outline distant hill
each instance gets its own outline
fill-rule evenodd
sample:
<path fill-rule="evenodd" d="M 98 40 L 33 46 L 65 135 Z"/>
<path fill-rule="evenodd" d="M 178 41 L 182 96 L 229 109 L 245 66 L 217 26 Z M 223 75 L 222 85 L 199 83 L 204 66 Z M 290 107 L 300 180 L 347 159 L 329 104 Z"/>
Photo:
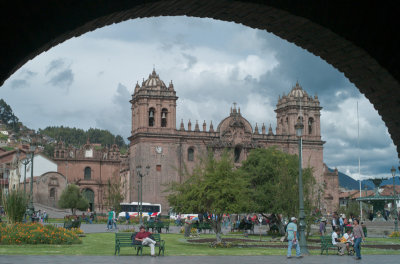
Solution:
<path fill-rule="evenodd" d="M 359 190 L 359 181 L 358 181 L 347 175 L 339 171 L 338 173 L 339 179 L 339 186 L 346 189 L 351 190 Z M 364 190 L 366 185 L 368 190 L 373 190 L 374 186 L 374 184 L 369 180 L 364 180 L 361 182 L 362 190 Z M 391 178 L 386 178 L 381 184 L 381 186 L 386 185 L 392 185 L 393 183 L 393 179 Z M 396 175 L 395 179 L 395 183 L 396 185 L 400 185 L 400 177 Z M 332 171 L 334 170 L 330 169 L 328 170 Z"/>

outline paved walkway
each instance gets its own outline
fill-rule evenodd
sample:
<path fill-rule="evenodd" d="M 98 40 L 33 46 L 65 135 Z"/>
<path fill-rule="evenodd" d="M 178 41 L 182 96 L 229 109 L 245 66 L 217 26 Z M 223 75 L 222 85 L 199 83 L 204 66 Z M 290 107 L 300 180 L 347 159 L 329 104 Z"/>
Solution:
<path fill-rule="evenodd" d="M 391 264 L 399 263 L 399 256 L 379 255 L 365 255 L 361 261 L 356 260 L 352 257 L 328 256 L 311 256 L 300 259 L 287 259 L 283 256 L 170 256 L 153 258 L 149 256 L 138 257 L 136 256 L 0 256 L 0 263 L 3 264 L 9 263 L 16 264 L 20 263 L 27 264 L 44 264 L 48 263 L 67 264 L 74 263 L 97 264 L 108 264 L 112 263 L 121 264 L 130 264 L 134 263 L 147 264 L 192 264 L 196 263 L 217 264 L 243 264 L 241 263 L 252 264 L 268 263 L 275 264 L 290 264 L 307 263 L 311 264 L 330 263 L 351 264 L 355 263 L 372 264 L 380 263 Z"/>

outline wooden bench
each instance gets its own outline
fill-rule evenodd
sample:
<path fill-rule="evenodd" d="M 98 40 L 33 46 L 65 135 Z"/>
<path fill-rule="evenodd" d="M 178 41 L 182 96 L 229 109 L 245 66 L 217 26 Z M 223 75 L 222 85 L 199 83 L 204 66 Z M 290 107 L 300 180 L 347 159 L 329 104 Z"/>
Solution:
<path fill-rule="evenodd" d="M 130 233 L 123 232 L 119 233 L 115 233 L 115 251 L 114 256 L 118 251 L 118 255 L 120 255 L 120 251 L 121 247 L 131 247 L 135 249 L 136 251 L 136 255 L 140 254 L 142 256 L 143 247 L 150 247 L 147 245 L 142 245 L 140 241 L 135 241 L 135 237 L 137 233 Z M 158 255 L 162 254 L 164 257 L 165 245 L 165 241 L 161 239 L 160 234 L 154 234 L 152 235 L 156 243 L 155 247 L 160 249 Z"/>
<path fill-rule="evenodd" d="M 325 250 L 326 251 L 326 255 L 328 255 L 328 252 L 329 248 L 332 248 L 336 250 L 339 248 L 332 244 L 332 237 L 330 236 L 321 236 L 321 256 Z"/>

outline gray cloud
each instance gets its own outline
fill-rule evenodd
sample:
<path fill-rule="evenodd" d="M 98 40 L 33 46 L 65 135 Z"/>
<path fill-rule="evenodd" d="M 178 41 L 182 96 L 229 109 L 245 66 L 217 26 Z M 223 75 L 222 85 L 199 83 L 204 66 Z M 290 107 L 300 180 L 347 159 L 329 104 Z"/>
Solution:
<path fill-rule="evenodd" d="M 52 72 L 53 71 L 57 71 L 63 68 L 64 68 L 65 63 L 64 59 L 59 58 L 61 59 L 52 60 L 48 66 L 47 67 L 46 75 Z"/>
<path fill-rule="evenodd" d="M 15 79 L 11 81 L 10 85 L 12 89 L 15 89 L 24 88 L 28 86 L 28 82 L 26 80 L 20 79 Z"/>
<path fill-rule="evenodd" d="M 74 80 L 74 75 L 71 69 L 68 69 L 64 70 L 55 74 L 48 82 L 54 86 L 57 86 L 63 88 L 67 88 L 71 85 Z"/>
<path fill-rule="evenodd" d="M 185 53 L 182 53 L 182 55 L 186 60 L 187 58 L 187 66 L 185 70 L 187 70 L 191 69 L 193 65 L 197 63 L 197 61 L 198 61 L 196 57 Z"/>
<path fill-rule="evenodd" d="M 101 118 L 96 118 L 96 126 L 105 129 L 107 129 L 113 133 L 118 134 L 123 136 L 125 141 L 127 142 L 127 138 L 129 135 L 131 123 L 130 125 L 130 104 L 129 102 L 130 98 L 130 94 L 126 86 L 120 83 L 119 82 L 117 90 L 112 99 L 112 105 L 109 105 L 102 110 Z"/>

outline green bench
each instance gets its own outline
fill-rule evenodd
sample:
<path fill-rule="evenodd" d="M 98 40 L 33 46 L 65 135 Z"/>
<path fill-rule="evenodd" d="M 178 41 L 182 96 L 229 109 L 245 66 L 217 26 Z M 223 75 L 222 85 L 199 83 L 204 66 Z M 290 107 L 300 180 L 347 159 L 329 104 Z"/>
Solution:
<path fill-rule="evenodd" d="M 325 250 L 326 251 L 326 255 L 328 255 L 328 250 L 331 248 L 335 249 L 337 251 L 338 249 L 339 248 L 332 244 L 332 237 L 330 236 L 321 236 L 321 256 Z"/>
<path fill-rule="evenodd" d="M 121 247 L 131 247 L 135 249 L 136 250 L 136 254 L 137 256 L 140 251 L 140 256 L 142 256 L 143 247 L 150 247 L 147 245 L 142 245 L 140 241 L 135 241 L 134 239 L 137 233 L 128 233 L 122 232 L 120 233 L 115 233 L 115 251 L 114 256 L 118 251 L 118 255 L 120 255 L 120 251 Z M 158 255 L 160 256 L 161 252 L 164 257 L 165 245 L 165 241 L 161 239 L 160 234 L 154 234 L 152 235 L 156 243 L 155 247 L 159 249 Z"/>
<path fill-rule="evenodd" d="M 202 223 L 200 223 L 198 227 L 198 228 L 200 231 L 207 230 L 208 230 L 209 234 L 212 229 L 211 225 L 209 224 L 211 223 L 204 222 Z"/>
<path fill-rule="evenodd" d="M 77 221 L 65 221 L 63 226 L 65 229 L 69 229 L 70 230 L 72 228 L 80 228 L 81 224 L 81 221 L 79 220 L 75 220 Z"/>
<path fill-rule="evenodd" d="M 168 222 L 156 222 L 155 224 L 155 228 L 159 234 L 160 232 L 161 234 L 162 228 L 165 228 L 166 232 L 169 232 L 169 227 L 170 223 Z"/>

